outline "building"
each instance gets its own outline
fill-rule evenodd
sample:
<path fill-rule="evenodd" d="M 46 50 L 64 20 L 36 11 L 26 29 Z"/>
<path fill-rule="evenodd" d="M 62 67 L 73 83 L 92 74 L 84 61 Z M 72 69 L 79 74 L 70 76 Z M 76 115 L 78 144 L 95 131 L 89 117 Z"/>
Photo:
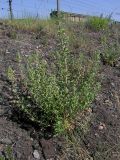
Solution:
<path fill-rule="evenodd" d="M 59 16 L 64 19 L 69 21 L 70 20 L 71 21 L 78 22 L 82 21 L 86 21 L 89 16 L 87 15 L 78 14 L 66 12 L 61 12 L 60 11 Z M 53 18 L 57 17 L 58 15 L 57 11 L 53 11 L 50 13 L 50 17 Z"/>

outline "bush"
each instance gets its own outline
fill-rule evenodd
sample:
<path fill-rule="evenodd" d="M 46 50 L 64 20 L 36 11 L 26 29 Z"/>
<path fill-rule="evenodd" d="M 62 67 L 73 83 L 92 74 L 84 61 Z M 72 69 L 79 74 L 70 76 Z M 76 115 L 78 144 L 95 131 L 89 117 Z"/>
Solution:
<path fill-rule="evenodd" d="M 104 63 L 108 64 L 112 66 L 114 66 L 116 62 L 117 62 L 120 57 L 120 47 L 118 43 L 114 43 L 114 42 L 111 44 L 106 44 L 108 43 L 104 44 L 104 48 L 103 46 L 104 50 L 102 54 L 102 56 Z"/>
<path fill-rule="evenodd" d="M 91 17 L 91 19 L 90 17 L 86 23 L 87 27 L 94 31 L 97 31 L 104 30 L 108 29 L 110 20 L 109 18 L 95 17 Z"/>
<path fill-rule="evenodd" d="M 27 100 L 24 96 L 20 97 L 17 103 L 20 110 L 27 116 L 29 120 L 36 122 L 39 125 L 45 127 L 53 126 L 55 133 L 61 133 L 65 131 L 65 130 L 69 130 L 74 128 L 74 118 L 79 111 L 89 106 L 94 99 L 99 87 L 99 83 L 97 81 L 96 77 L 98 69 L 99 63 L 99 54 L 96 53 L 93 59 L 89 59 L 84 56 L 81 53 L 80 56 L 71 55 L 69 49 L 69 40 L 63 29 L 60 29 L 58 33 L 59 40 L 58 41 L 57 49 L 55 53 L 51 55 L 51 62 L 47 61 L 41 56 L 35 53 L 28 57 L 26 65 L 27 69 L 24 69 L 22 73 L 24 76 L 23 80 L 25 88 L 27 88 L 28 96 Z M 32 105 L 29 100 L 29 99 L 32 99 Z"/>

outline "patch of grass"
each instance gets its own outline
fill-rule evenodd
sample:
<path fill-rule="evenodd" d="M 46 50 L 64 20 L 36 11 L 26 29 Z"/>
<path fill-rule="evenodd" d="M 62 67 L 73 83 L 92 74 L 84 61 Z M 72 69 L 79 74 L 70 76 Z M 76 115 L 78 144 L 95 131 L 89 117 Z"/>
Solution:
<path fill-rule="evenodd" d="M 108 65 L 114 66 L 116 62 L 117 62 L 120 57 L 120 45 L 118 41 L 119 40 L 114 40 L 116 41 L 110 42 L 108 41 L 108 37 L 107 36 L 103 36 L 101 39 L 103 51 L 102 52 L 102 58 L 105 64 L 110 64 Z"/>
<path fill-rule="evenodd" d="M 96 31 L 105 30 L 109 28 L 109 24 L 110 20 L 109 18 L 95 17 L 96 16 L 89 18 L 88 19 L 86 23 L 86 27 L 92 29 L 90 30 Z"/>
<path fill-rule="evenodd" d="M 18 30 L 26 31 L 39 32 L 43 30 L 49 31 L 50 33 L 54 33 L 56 31 L 55 27 L 56 29 L 56 25 L 54 20 L 48 19 L 46 20 L 42 19 L 28 18 L 24 18 L 22 19 L 13 19 L 12 21 L 10 20 L 6 20 L 5 23 L 13 27 Z"/>
<path fill-rule="evenodd" d="M 17 106 L 28 118 L 30 120 L 36 123 L 41 126 L 46 127 L 53 126 L 55 134 L 65 133 L 63 132 L 68 131 L 74 128 L 74 120 L 77 113 L 81 110 L 87 108 L 94 99 L 99 88 L 99 83 L 97 80 L 97 74 L 99 66 L 99 54 L 95 53 L 92 59 L 87 58 L 81 54 L 78 56 L 71 55 L 69 49 L 69 38 L 66 34 L 64 30 L 60 28 L 58 32 L 58 38 L 57 49 L 55 53 L 51 54 L 51 62 L 49 62 L 39 55 L 35 53 L 28 57 L 26 65 L 26 69 L 22 70 L 23 76 L 23 81 L 24 87 L 27 91 L 27 100 L 23 95 L 22 97 L 18 96 Z M 11 70 L 9 68 L 10 74 L 9 78 L 13 79 Z M 32 104 L 29 102 L 32 98 Z M 42 116 L 42 121 L 41 119 Z"/>
<path fill-rule="evenodd" d="M 112 44 L 111 46 L 107 46 L 104 51 L 103 56 L 105 63 L 110 64 L 108 65 L 114 66 L 114 65 L 120 56 L 120 46 L 115 45 L 117 44 Z"/>
<path fill-rule="evenodd" d="M 67 159 L 84 160 L 93 160 L 93 158 L 91 157 L 89 152 L 85 147 L 83 143 L 83 139 L 85 139 L 80 135 L 82 135 L 81 131 L 76 131 L 74 132 L 69 134 L 65 139 L 66 139 L 66 143 L 64 147 L 63 147 L 61 159 L 65 160 Z"/>
<path fill-rule="evenodd" d="M 64 143 L 63 148 L 61 151 L 62 154 L 61 159 L 65 160 L 67 159 L 71 159 L 80 160 L 78 159 L 85 160 L 93 160 L 93 159 L 90 154 L 88 150 L 87 150 L 85 145 L 84 142 L 85 137 L 89 131 L 90 127 L 90 123 L 93 115 L 92 114 L 92 110 L 90 108 L 86 108 L 88 109 L 82 111 L 76 115 L 76 125 L 74 130 L 68 133 L 65 137 L 65 142 L 67 143 Z"/>

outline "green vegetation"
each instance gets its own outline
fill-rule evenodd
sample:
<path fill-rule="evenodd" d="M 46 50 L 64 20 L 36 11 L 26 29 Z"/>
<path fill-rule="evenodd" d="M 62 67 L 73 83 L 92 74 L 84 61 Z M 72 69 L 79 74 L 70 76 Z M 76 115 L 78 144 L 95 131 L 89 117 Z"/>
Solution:
<path fill-rule="evenodd" d="M 96 17 L 92 17 L 87 19 L 89 20 L 86 22 L 86 26 L 92 30 L 95 31 L 105 30 L 108 29 L 110 20 L 109 18 Z"/>
<path fill-rule="evenodd" d="M 11 147 L 12 146 L 7 146 L 5 151 L 6 153 L 6 159 L 10 160 L 14 160 L 13 155 L 13 151 Z"/>
<path fill-rule="evenodd" d="M 55 20 L 53 19 L 46 19 L 48 20 L 42 19 L 38 19 L 32 18 L 28 17 L 30 18 L 16 19 L 11 20 L 13 21 L 9 20 L 4 21 L 9 25 L 13 27 L 18 30 L 26 31 L 30 32 L 28 31 L 39 32 L 43 30 L 43 29 L 52 33 L 53 32 L 57 31 L 56 30 Z"/>
<path fill-rule="evenodd" d="M 4 157 L 0 157 L 0 160 L 5 160 L 5 158 Z"/>
<path fill-rule="evenodd" d="M 4 153 L 5 151 L 4 156 L 0 156 L 0 160 L 14 160 L 13 156 L 13 152 L 11 146 L 6 146 L 5 150 Z"/>
<path fill-rule="evenodd" d="M 105 50 L 104 48 L 103 58 L 105 62 L 106 63 L 112 66 L 114 66 L 115 62 L 117 61 L 120 56 L 120 46 L 118 46 L 118 45 L 113 43 L 113 44 L 110 45 L 112 46 L 106 46 Z"/>
<path fill-rule="evenodd" d="M 1 156 L 0 155 L 0 160 L 5 160 L 5 158 Z"/>
<path fill-rule="evenodd" d="M 23 96 L 18 96 L 18 100 L 17 103 L 20 110 L 25 113 L 30 120 L 35 122 L 39 125 L 45 127 L 54 126 L 54 130 L 56 134 L 64 133 L 64 131 L 73 129 L 74 123 L 74 119 L 76 115 L 79 111 L 89 107 L 90 103 L 93 101 L 98 90 L 100 85 L 97 81 L 97 74 L 99 66 L 99 54 L 95 52 L 95 56 L 91 59 L 89 59 L 81 54 L 77 56 L 70 54 L 69 47 L 69 39 L 64 30 L 59 28 L 58 35 L 58 41 L 56 53 L 52 53 L 51 58 L 50 56 L 51 61 L 50 63 L 41 56 L 35 53 L 28 57 L 26 67 L 28 68 L 21 71 L 22 74 L 24 85 L 28 92 L 29 97 L 28 95 L 27 99 Z M 13 73 L 9 68 L 8 73 L 9 78 L 13 80 Z M 34 101 L 34 105 L 29 103 L 31 98 L 33 103 Z"/>
<path fill-rule="evenodd" d="M 95 17 L 90 19 L 86 22 L 75 22 L 59 20 L 55 18 L 51 20 L 42 20 L 30 18 L 19 20 L 7 21 L 6 23 L 16 29 L 28 32 L 34 32 L 32 42 L 37 42 L 42 46 L 39 50 L 49 49 L 48 35 L 53 48 L 53 52 L 46 55 L 39 53 L 30 53 L 27 58 L 17 55 L 16 59 L 19 63 L 20 75 L 15 75 L 16 71 L 10 67 L 8 69 L 8 76 L 12 83 L 12 90 L 14 95 L 13 104 L 16 110 L 18 110 L 22 122 L 26 123 L 26 118 L 35 128 L 37 124 L 40 128 L 40 132 L 42 131 L 49 136 L 56 134 L 66 133 L 64 137 L 66 138 L 66 145 L 63 152 L 63 156 L 67 159 L 94 159 L 89 155 L 94 156 L 83 147 L 83 140 L 89 132 L 93 114 L 92 113 L 92 109 L 89 108 L 97 95 L 100 85 L 98 78 L 99 67 L 102 66 L 101 71 L 105 73 L 103 70 L 103 63 L 112 66 L 119 68 L 118 62 L 120 57 L 120 35 L 118 26 L 112 25 L 109 29 L 109 19 Z M 99 74 L 101 81 L 105 78 L 101 74 Z M 96 157 L 103 156 L 103 151 Z M 62 30 L 60 26 L 58 31 L 58 24 L 62 24 Z M 47 133 L 48 129 L 50 133 Z"/>
<path fill-rule="evenodd" d="M 103 36 L 102 38 L 101 36 L 102 51 L 102 58 L 104 62 L 104 63 L 108 64 L 112 66 L 114 66 L 114 65 L 118 60 L 120 57 L 120 47 L 119 40 L 117 39 L 113 40 L 115 41 L 109 42 L 109 40 L 108 36 Z"/>

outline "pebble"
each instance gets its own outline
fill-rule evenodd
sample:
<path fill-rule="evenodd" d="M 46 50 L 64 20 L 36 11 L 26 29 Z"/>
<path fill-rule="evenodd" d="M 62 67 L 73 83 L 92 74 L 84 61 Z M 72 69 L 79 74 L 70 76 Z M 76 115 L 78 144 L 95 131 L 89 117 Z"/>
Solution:
<path fill-rule="evenodd" d="M 115 87 L 115 85 L 112 81 L 111 85 L 114 87 Z"/>
<path fill-rule="evenodd" d="M 38 151 L 39 150 L 34 150 L 33 154 L 34 158 L 37 158 L 35 159 L 40 160 L 40 155 Z"/>
<path fill-rule="evenodd" d="M 105 128 L 103 126 L 99 126 L 99 130 L 103 130 Z"/>
<path fill-rule="evenodd" d="M 100 123 L 99 127 L 97 128 L 100 130 L 106 129 L 106 127 L 104 123 Z"/>

